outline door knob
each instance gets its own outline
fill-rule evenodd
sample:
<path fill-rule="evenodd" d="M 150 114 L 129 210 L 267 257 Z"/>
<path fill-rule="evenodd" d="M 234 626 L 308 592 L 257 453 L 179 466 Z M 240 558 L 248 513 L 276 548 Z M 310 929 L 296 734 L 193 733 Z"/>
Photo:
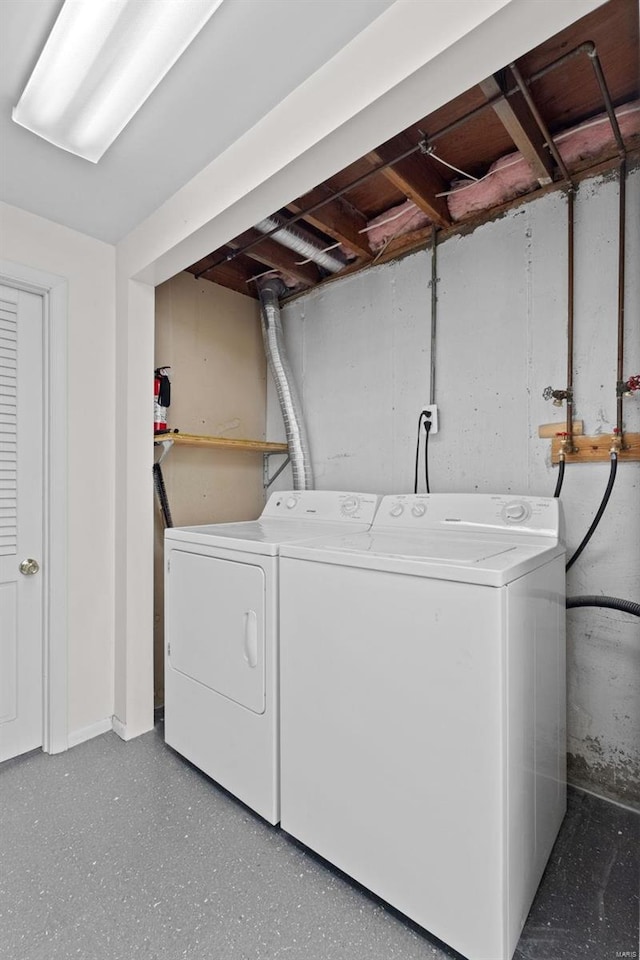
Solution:
<path fill-rule="evenodd" d="M 24 575 L 31 575 L 36 574 L 39 570 L 39 564 L 35 559 L 29 558 L 24 560 L 20 563 L 19 568 L 20 572 Z"/>

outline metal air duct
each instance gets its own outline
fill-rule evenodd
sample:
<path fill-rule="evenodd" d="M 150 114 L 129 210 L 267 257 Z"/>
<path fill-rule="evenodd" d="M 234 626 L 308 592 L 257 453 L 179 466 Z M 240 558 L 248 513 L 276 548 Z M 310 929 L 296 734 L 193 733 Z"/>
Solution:
<path fill-rule="evenodd" d="M 284 422 L 292 468 L 294 489 L 299 490 L 313 489 L 314 483 L 307 437 L 301 407 L 286 354 L 278 299 L 287 289 L 280 279 L 269 279 L 259 283 L 259 293 L 261 308 L 261 324 L 266 357 L 275 382 L 278 399 Z"/>
<path fill-rule="evenodd" d="M 292 228 L 288 227 L 273 217 L 268 217 L 256 224 L 256 229 L 265 234 L 274 234 L 274 238 L 279 243 L 308 259 L 313 261 L 331 273 L 336 273 L 345 267 L 346 263 L 326 252 L 308 240 L 304 235 Z"/>

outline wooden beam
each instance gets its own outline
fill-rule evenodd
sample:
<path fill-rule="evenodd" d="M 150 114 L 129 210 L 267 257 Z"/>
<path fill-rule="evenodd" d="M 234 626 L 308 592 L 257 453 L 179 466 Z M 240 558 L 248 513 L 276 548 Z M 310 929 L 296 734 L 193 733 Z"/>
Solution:
<path fill-rule="evenodd" d="M 326 203 L 313 213 L 306 215 L 303 219 L 337 241 L 343 243 L 364 260 L 371 260 L 372 254 L 366 235 L 359 232 L 366 224 L 367 220 L 364 214 L 358 215 L 339 197 Z M 296 214 L 325 200 L 331 192 L 327 187 L 321 185 L 286 206 L 289 211 Z"/>
<path fill-rule="evenodd" d="M 439 192 L 447 190 L 449 186 L 427 156 L 417 152 L 385 169 L 381 174 L 417 205 L 429 218 L 439 226 L 448 226 L 451 222 L 445 198 L 436 196 Z M 406 135 L 402 134 L 380 146 L 369 156 L 379 163 L 388 163 L 401 153 L 415 145 Z"/>
<path fill-rule="evenodd" d="M 266 238 L 246 252 L 245 256 L 271 268 L 280 270 L 292 277 L 299 283 L 307 287 L 311 287 L 318 283 L 321 278 L 317 265 L 310 263 L 301 265 L 296 262 L 304 258 L 277 242 L 275 238 Z M 258 238 L 260 234 L 256 231 L 251 230 L 244 233 L 228 244 L 234 249 L 239 249 Z"/>
<path fill-rule="evenodd" d="M 203 271 L 202 278 L 229 288 L 237 292 L 257 299 L 258 295 L 257 286 L 253 283 L 247 282 L 253 274 L 261 271 L 254 269 L 254 262 L 243 257 L 239 256 L 232 260 L 223 262 L 216 266 L 206 267 L 207 260 L 215 261 L 231 251 L 231 247 L 222 247 L 213 254 L 191 267 L 190 272 L 197 273 Z"/>
<path fill-rule="evenodd" d="M 553 181 L 554 163 L 549 150 L 545 145 L 544 137 L 537 124 L 522 94 L 518 92 L 496 103 L 492 108 L 507 131 L 513 142 L 529 164 L 539 182 L 543 186 Z M 488 100 L 500 95 L 503 91 L 498 78 L 494 75 L 481 82 L 479 86 Z"/>

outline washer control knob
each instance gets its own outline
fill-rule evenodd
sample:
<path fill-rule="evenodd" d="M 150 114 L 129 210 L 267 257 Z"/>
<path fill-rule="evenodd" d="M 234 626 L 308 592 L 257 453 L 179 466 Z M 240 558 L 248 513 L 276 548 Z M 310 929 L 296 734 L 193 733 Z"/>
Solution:
<path fill-rule="evenodd" d="M 413 505 L 411 511 L 413 516 L 417 518 L 424 516 L 426 512 L 426 506 L 423 502 L 418 502 Z"/>
<path fill-rule="evenodd" d="M 353 516 L 358 510 L 360 506 L 360 498 L 353 496 L 345 499 L 342 504 L 341 509 L 342 513 L 347 516 Z"/>
<path fill-rule="evenodd" d="M 503 517 L 507 522 L 516 523 L 525 521 L 530 515 L 530 510 L 527 504 L 520 502 L 512 502 L 505 505 L 503 509 Z"/>
<path fill-rule="evenodd" d="M 290 510 L 291 509 L 295 508 L 298 502 L 298 498 L 293 496 L 287 499 L 286 504 L 286 508 Z"/>
<path fill-rule="evenodd" d="M 390 517 L 397 517 L 401 516 L 404 511 L 404 505 L 401 503 L 397 503 L 391 508 L 390 513 Z"/>

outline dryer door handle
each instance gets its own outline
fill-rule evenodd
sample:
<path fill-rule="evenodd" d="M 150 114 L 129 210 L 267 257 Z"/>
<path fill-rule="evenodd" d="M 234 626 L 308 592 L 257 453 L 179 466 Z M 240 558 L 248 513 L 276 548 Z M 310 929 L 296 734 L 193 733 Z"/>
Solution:
<path fill-rule="evenodd" d="M 257 624 L 257 619 L 255 611 L 250 610 L 245 612 L 244 617 L 244 645 L 243 656 L 249 667 L 254 668 L 257 664 L 258 647 Z"/>

